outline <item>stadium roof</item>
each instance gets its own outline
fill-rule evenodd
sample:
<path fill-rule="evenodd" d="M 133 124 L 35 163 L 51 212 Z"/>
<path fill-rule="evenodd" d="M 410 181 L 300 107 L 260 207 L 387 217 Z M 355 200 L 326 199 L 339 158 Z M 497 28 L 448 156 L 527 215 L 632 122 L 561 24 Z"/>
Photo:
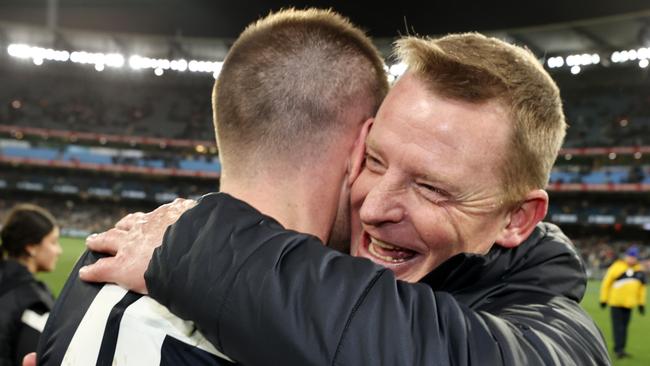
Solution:
<path fill-rule="evenodd" d="M 0 0 L 0 20 L 26 22 L 43 26 L 46 21 L 46 6 L 48 2 L 58 3 L 60 27 L 116 32 L 147 33 L 170 36 L 180 33 L 189 37 L 235 38 L 245 25 L 270 11 L 289 6 L 302 7 L 313 6 L 334 8 L 365 28 L 375 37 L 393 37 L 408 30 L 414 30 L 422 35 L 475 30 L 482 31 L 517 28 L 567 22 L 650 10 L 650 3 L 646 0 L 574 0 L 506 1 L 502 0 L 482 1 L 395 1 L 391 2 L 369 1 L 340 1 L 215 0 Z"/>
<path fill-rule="evenodd" d="M 646 0 L 606 1 L 602 0 L 580 1 L 462 1 L 398 2 L 382 5 L 378 2 L 348 1 L 294 1 L 262 0 L 242 1 L 185 0 L 0 0 L 0 44 L 23 43 L 62 49 L 78 49 L 100 52 L 136 53 L 152 57 L 180 57 L 206 59 L 222 59 L 232 41 L 247 24 L 270 11 L 289 6 L 301 8 L 309 6 L 330 7 L 348 16 L 356 23 L 368 30 L 384 53 L 389 54 L 391 41 L 401 34 L 439 35 L 450 32 L 469 31 L 481 31 L 518 44 L 525 44 L 539 56 L 598 51 L 610 51 L 650 45 L 650 2 Z M 48 26 L 48 13 L 45 4 L 49 3 L 58 3 L 56 15 Z"/>

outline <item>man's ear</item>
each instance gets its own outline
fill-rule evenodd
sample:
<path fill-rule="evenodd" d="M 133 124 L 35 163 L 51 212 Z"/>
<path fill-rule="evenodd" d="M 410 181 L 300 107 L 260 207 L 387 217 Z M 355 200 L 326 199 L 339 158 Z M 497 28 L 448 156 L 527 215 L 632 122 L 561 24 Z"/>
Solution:
<path fill-rule="evenodd" d="M 546 215 L 548 207 L 548 195 L 546 191 L 539 189 L 528 193 L 523 201 L 509 211 L 507 218 L 507 225 L 503 228 L 495 243 L 506 248 L 515 248 L 528 238 L 536 226 Z"/>
<path fill-rule="evenodd" d="M 363 162 L 365 157 L 365 141 L 372 125 L 374 121 L 374 118 L 368 118 L 363 124 L 356 139 L 348 161 L 348 184 L 350 187 L 356 179 L 360 173 L 363 166 Z"/>

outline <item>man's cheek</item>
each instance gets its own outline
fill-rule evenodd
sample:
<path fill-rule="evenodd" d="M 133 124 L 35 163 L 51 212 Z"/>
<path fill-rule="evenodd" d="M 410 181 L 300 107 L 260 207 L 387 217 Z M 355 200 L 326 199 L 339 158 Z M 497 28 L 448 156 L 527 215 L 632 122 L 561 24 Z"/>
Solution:
<path fill-rule="evenodd" d="M 373 185 L 373 175 L 368 170 L 364 168 L 359 176 L 354 183 L 351 188 L 351 194 L 350 196 L 353 209 L 359 209 L 365 198 Z"/>

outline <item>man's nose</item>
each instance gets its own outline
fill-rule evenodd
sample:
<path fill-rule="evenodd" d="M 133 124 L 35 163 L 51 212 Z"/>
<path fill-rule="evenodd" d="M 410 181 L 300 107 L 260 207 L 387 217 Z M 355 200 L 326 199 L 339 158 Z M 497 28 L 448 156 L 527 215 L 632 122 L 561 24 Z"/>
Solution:
<path fill-rule="evenodd" d="M 405 210 L 403 201 L 405 189 L 394 183 L 385 180 L 370 190 L 363 203 L 360 210 L 360 217 L 362 222 L 367 225 L 372 225 L 376 226 L 385 223 L 396 223 L 401 221 L 404 217 Z"/>

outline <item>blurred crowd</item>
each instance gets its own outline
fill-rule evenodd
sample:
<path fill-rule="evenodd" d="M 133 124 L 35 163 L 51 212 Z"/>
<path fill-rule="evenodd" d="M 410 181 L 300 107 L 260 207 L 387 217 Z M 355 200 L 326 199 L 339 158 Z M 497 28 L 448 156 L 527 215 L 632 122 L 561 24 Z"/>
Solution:
<path fill-rule="evenodd" d="M 646 270 L 650 269 L 650 242 L 620 240 L 607 237 L 600 237 L 594 236 L 588 237 L 572 239 L 574 244 L 578 250 L 586 264 L 588 275 L 592 278 L 601 278 L 607 269 L 616 259 L 620 258 L 627 249 L 632 246 L 638 246 L 640 250 L 640 262 L 645 266 Z"/>
<path fill-rule="evenodd" d="M 24 196 L 22 197 L 16 197 L 0 199 L 0 221 L 4 218 L 11 208 L 17 204 L 22 203 L 28 203 L 35 204 L 44 208 L 51 212 L 56 219 L 61 231 L 64 236 L 83 236 L 89 233 L 104 231 L 113 227 L 116 222 L 122 217 L 131 212 L 142 211 L 148 211 L 156 207 L 151 204 L 132 202 L 113 202 L 109 200 L 99 202 L 97 201 L 85 201 L 70 199 L 62 199 L 58 197 L 33 197 Z"/>
<path fill-rule="evenodd" d="M 549 218 L 554 214 L 566 214 L 593 215 L 609 215 L 625 217 L 630 216 L 650 216 L 650 207 L 638 203 L 626 202 L 627 200 L 616 201 L 616 200 L 597 201 L 592 198 L 570 198 L 564 197 L 560 199 L 551 199 L 549 210 Z"/>
<path fill-rule="evenodd" d="M 0 70 L 0 77 L 3 81 L 3 87 L 0 91 L 0 124 L 97 133 L 214 141 L 210 103 L 211 85 L 210 80 L 202 80 L 190 84 L 166 83 L 160 80 L 148 81 L 127 79 L 105 80 L 99 75 L 88 75 L 84 78 L 77 78 L 66 75 L 29 73 L 21 74 Z"/>
<path fill-rule="evenodd" d="M 212 82 L 210 78 L 166 81 L 162 79 L 142 78 L 108 79 L 100 73 L 91 73 L 78 78 L 68 74 L 30 72 L 26 73 L 10 72 L 0 68 L 0 77 L 3 81 L 3 87 L 0 91 L 0 124 L 123 135 L 133 135 L 182 139 L 214 140 L 210 99 Z M 598 147 L 650 145 L 650 89 L 643 86 L 621 88 L 596 88 L 581 90 L 563 89 L 565 113 L 570 126 L 564 147 Z"/>
<path fill-rule="evenodd" d="M 629 165 L 604 165 L 598 160 L 593 160 L 590 164 L 562 165 L 556 165 L 553 169 L 551 174 L 550 183 L 574 183 L 597 184 L 645 183 L 650 183 L 650 165 L 641 164 L 638 160 Z"/>
<path fill-rule="evenodd" d="M 587 89 L 583 89 L 575 93 L 569 91 L 564 94 L 566 118 L 570 126 L 567 132 L 567 136 L 564 147 L 600 147 L 623 146 L 640 146 L 650 144 L 650 90 L 646 87 L 626 87 L 628 88 Z"/>

